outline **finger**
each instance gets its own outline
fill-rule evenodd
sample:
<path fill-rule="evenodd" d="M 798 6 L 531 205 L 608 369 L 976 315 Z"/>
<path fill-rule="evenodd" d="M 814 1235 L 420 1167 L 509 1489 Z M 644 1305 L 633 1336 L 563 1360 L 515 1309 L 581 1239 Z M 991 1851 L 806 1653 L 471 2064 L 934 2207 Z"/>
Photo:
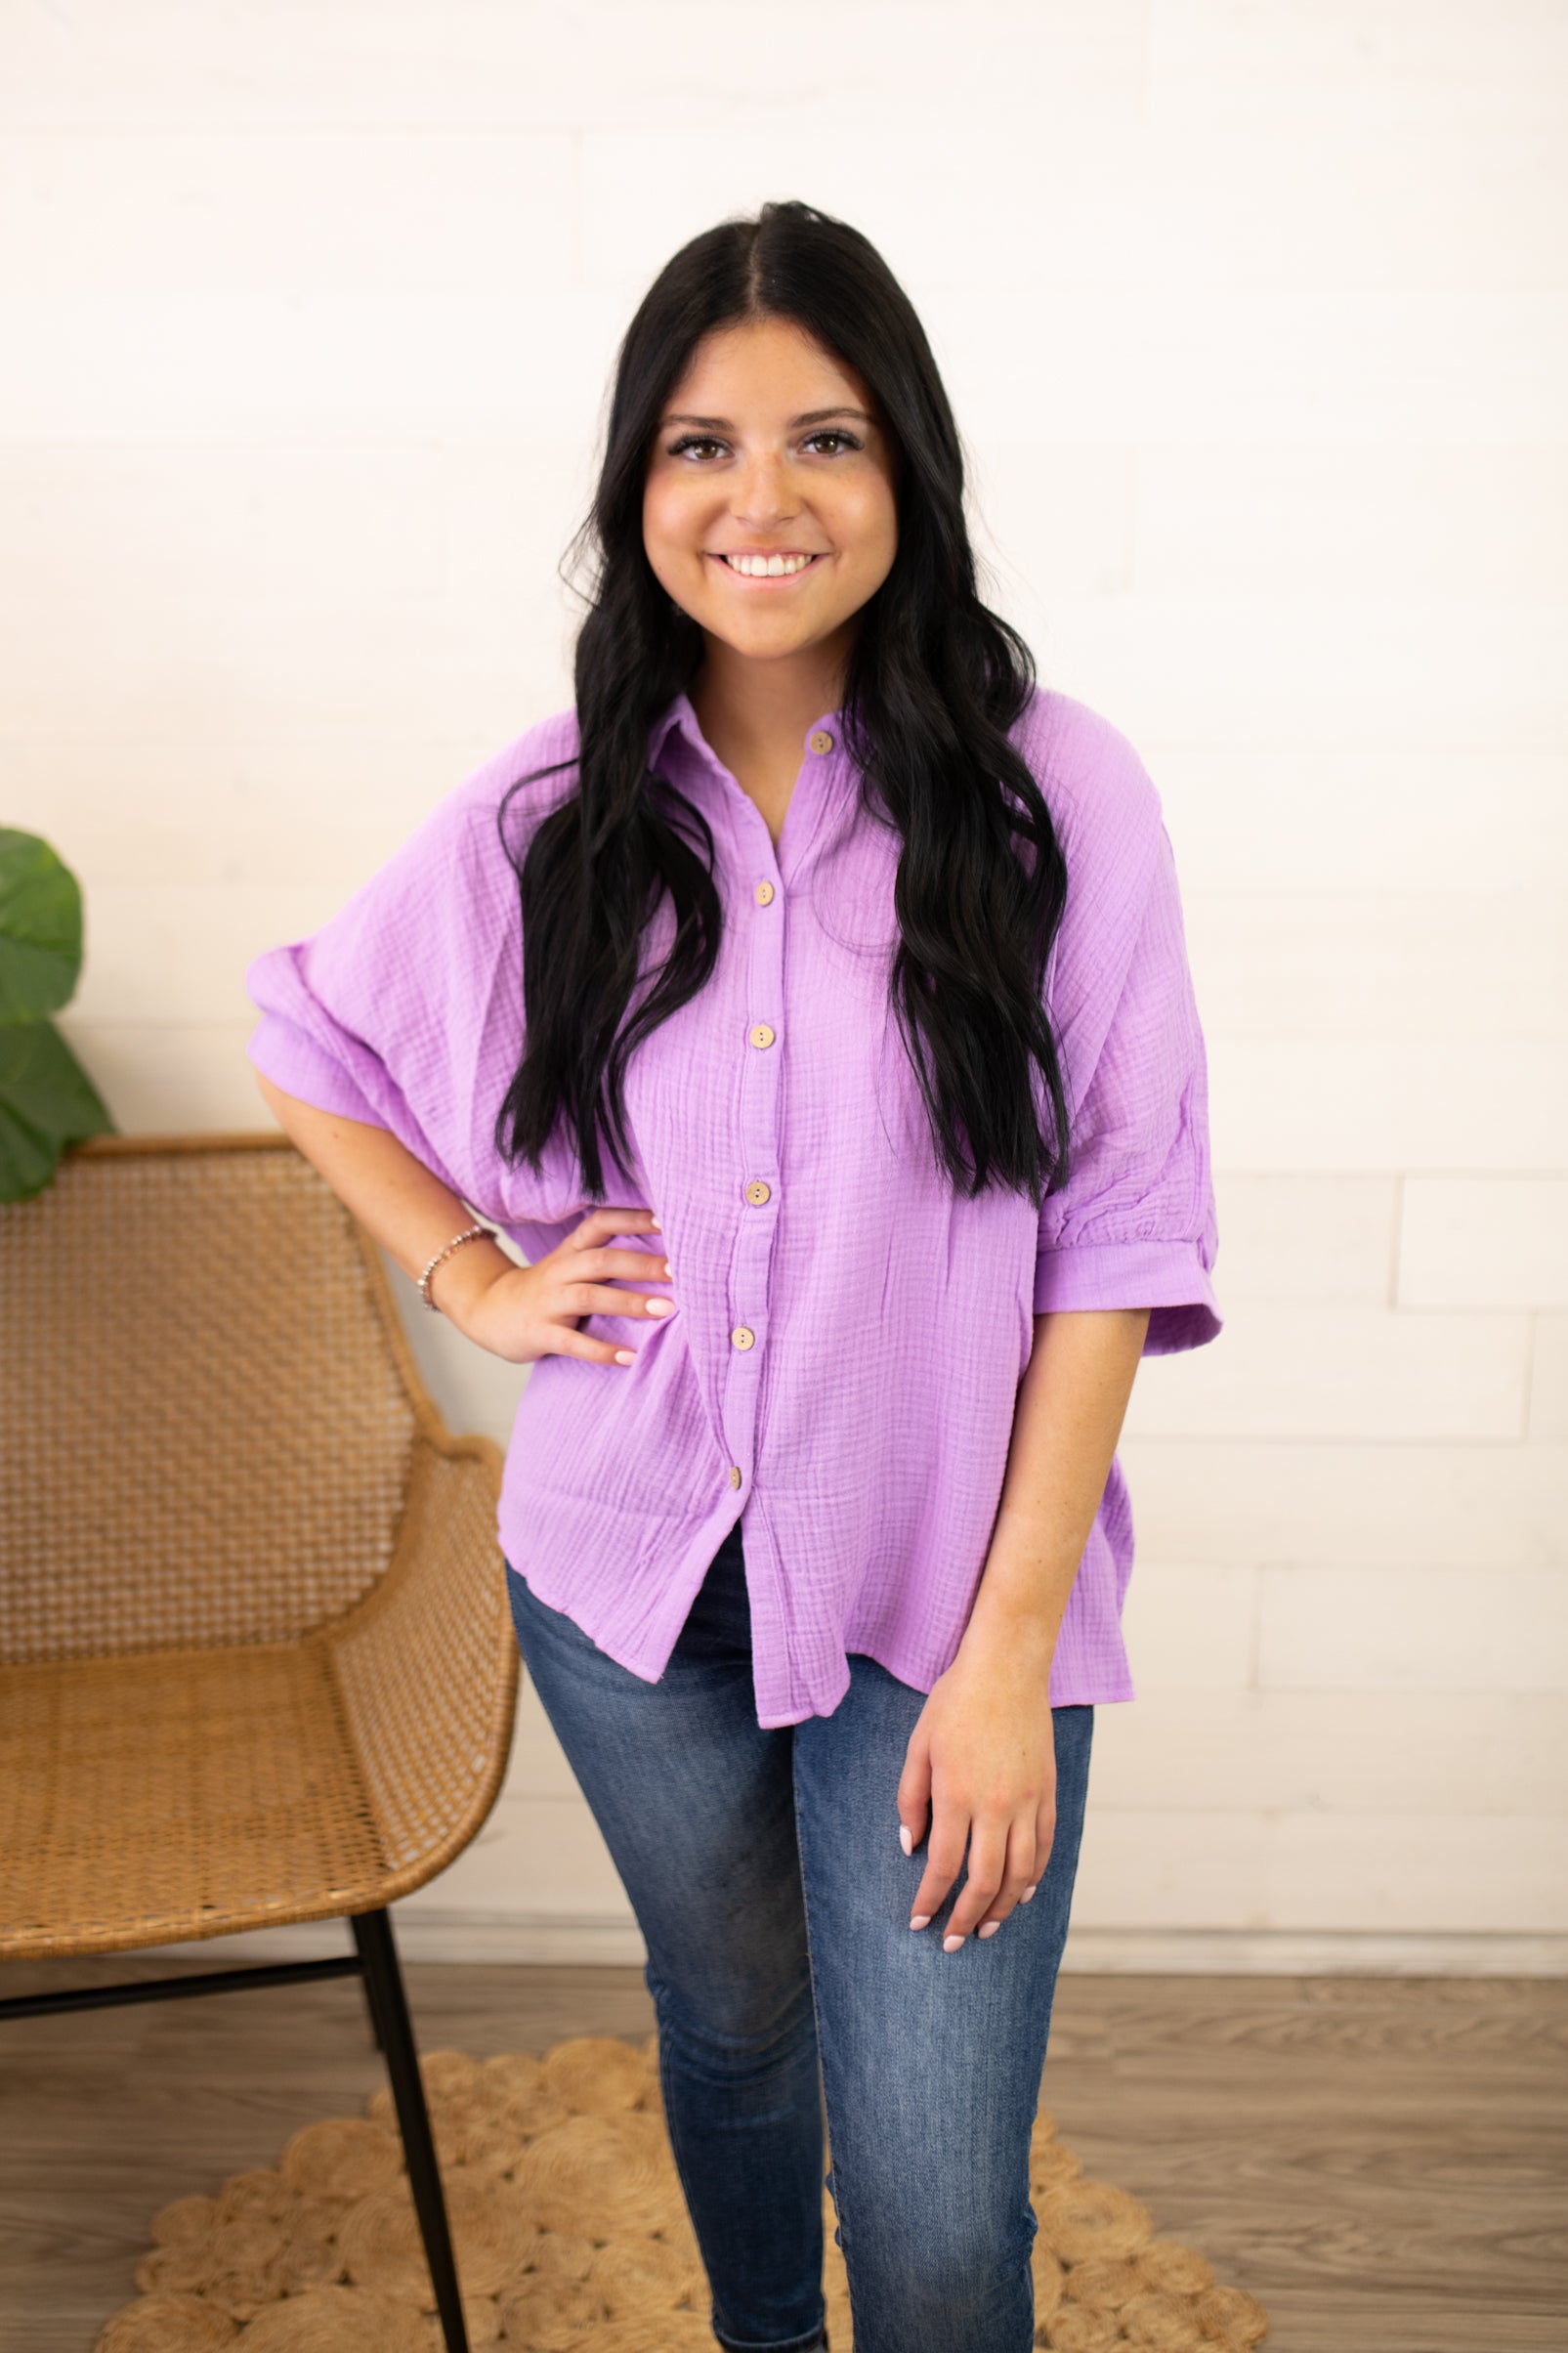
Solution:
<path fill-rule="evenodd" d="M 1021 1814 L 1012 1821 L 1007 1840 L 1003 1880 L 999 1891 L 977 1925 L 977 1934 L 985 1938 L 993 1934 L 1038 1883 L 1036 1863 L 1036 1817 Z"/>
<path fill-rule="evenodd" d="M 1046 1869 L 1054 1842 L 1056 1822 L 1054 1793 L 1039 1809 L 1036 1823 L 1034 1859 L 1030 1884 L 1026 1887 L 1020 1901 L 1027 1902 L 1032 1900 Z"/>
<path fill-rule="evenodd" d="M 900 1840 L 905 1855 L 911 1855 L 924 1837 L 927 1824 L 931 1775 L 928 1746 L 917 1726 L 908 1747 L 905 1766 L 896 1794 Z"/>
<path fill-rule="evenodd" d="M 566 1303 L 559 1312 L 574 1317 L 590 1315 L 651 1315 L 657 1319 L 674 1312 L 674 1303 L 661 1295 L 654 1295 L 586 1282 L 575 1282 L 567 1287 Z"/>
<path fill-rule="evenodd" d="M 561 1247 L 585 1250 L 601 1247 L 612 1235 L 643 1230 L 659 1231 L 658 1221 L 652 1211 L 642 1207 L 621 1208 L 610 1207 L 592 1208 L 565 1239 Z"/>
<path fill-rule="evenodd" d="M 979 1818 L 971 1824 L 968 1870 L 964 1887 L 955 1903 L 944 1936 L 944 1950 L 953 1951 L 978 1927 L 996 1902 L 1005 1880 L 1008 1825 L 1004 1818 Z"/>
<path fill-rule="evenodd" d="M 670 1263 L 667 1258 L 624 1249 L 600 1248 L 582 1255 L 582 1263 L 572 1267 L 572 1278 L 583 1280 L 615 1276 L 627 1276 L 645 1283 L 671 1280 Z"/>
<path fill-rule="evenodd" d="M 962 1865 L 965 1846 L 971 1825 L 968 1812 L 935 1795 L 929 1837 L 927 1867 L 911 1906 L 911 1928 L 926 1926 L 944 1904 Z"/>
<path fill-rule="evenodd" d="M 597 1363 L 607 1363 L 626 1367 L 635 1363 L 636 1351 L 614 1342 L 601 1341 L 563 1325 L 550 1325 L 550 1344 L 541 1349 L 540 1353 L 556 1353 Z"/>

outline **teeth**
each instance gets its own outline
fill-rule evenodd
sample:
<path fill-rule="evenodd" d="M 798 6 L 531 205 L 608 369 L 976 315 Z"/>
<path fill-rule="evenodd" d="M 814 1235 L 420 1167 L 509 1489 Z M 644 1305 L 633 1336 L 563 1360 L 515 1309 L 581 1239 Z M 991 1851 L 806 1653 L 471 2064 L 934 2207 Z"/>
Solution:
<path fill-rule="evenodd" d="M 768 557 L 740 555 L 724 557 L 730 567 L 745 577 L 782 577 L 795 574 L 805 569 L 813 559 L 809 556 L 786 557 L 776 554 Z"/>

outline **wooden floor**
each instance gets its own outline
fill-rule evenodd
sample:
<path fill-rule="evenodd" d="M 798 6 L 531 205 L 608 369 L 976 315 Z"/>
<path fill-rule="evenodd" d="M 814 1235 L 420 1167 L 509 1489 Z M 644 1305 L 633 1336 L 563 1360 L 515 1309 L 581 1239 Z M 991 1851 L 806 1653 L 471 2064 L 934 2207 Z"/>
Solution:
<path fill-rule="evenodd" d="M 1158 2229 L 1201 2247 L 1223 2279 L 1258 2294 L 1274 2316 L 1267 2353 L 1557 2353 L 1568 2347 L 1568 1986 L 1558 1981 L 1073 1976 L 1059 1981 L 1046 2097 L 1089 2174 L 1122 2182 L 1151 2204 Z M 105 2317 L 129 2296 L 150 2216 L 164 2202 L 275 2158 L 289 2132 L 321 2116 L 355 2113 L 381 2078 L 356 1983 L 341 1981 L 12 2023 L 0 2030 L 0 2341 L 5 2353 L 88 2353 Z M 423 2048 L 541 2048 L 573 2032 L 646 2035 L 654 2021 L 639 1970 L 423 1966 L 405 1972 Z M 0 1970 L 0 1993 L 170 1972 L 167 1962 L 106 1962 Z"/>

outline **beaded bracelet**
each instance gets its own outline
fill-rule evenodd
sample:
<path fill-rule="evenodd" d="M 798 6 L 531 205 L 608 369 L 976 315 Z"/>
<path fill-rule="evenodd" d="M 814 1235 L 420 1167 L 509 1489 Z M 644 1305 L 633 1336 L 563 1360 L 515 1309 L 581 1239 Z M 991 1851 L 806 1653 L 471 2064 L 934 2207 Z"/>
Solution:
<path fill-rule="evenodd" d="M 454 1252 L 468 1242 L 483 1238 L 495 1239 L 494 1230 L 481 1223 L 476 1223 L 451 1239 L 430 1261 L 417 1279 L 417 1287 L 427 1308 L 437 1312 L 441 1311 L 429 1289 L 431 1278 L 438 1267 Z"/>

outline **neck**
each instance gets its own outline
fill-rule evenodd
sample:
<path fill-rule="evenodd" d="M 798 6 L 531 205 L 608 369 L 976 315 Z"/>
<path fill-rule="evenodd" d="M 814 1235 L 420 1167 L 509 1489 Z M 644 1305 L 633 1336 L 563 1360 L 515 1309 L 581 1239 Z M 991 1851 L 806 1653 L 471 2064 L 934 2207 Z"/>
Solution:
<path fill-rule="evenodd" d="M 799 760 L 801 740 L 815 719 L 839 706 L 848 646 L 834 640 L 775 661 L 746 657 L 709 634 L 701 668 L 689 696 L 705 738 L 718 750 L 723 743 L 741 759 L 763 767 L 785 764 L 792 775 Z"/>

